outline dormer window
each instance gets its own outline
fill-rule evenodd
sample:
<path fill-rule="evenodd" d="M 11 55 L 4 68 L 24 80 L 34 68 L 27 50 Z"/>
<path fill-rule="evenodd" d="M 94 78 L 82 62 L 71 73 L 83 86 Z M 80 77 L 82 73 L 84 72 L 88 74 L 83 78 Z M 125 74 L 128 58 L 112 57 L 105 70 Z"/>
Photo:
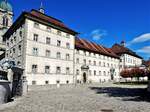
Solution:
<path fill-rule="evenodd" d="M 70 36 L 70 34 L 67 33 L 66 36 L 68 39 Z"/>
<path fill-rule="evenodd" d="M 47 27 L 47 31 L 50 32 L 51 32 L 51 27 Z"/>
<path fill-rule="evenodd" d="M 58 33 L 56 34 L 61 36 L 61 31 L 58 30 L 57 32 Z"/>
<path fill-rule="evenodd" d="M 39 23 L 36 23 L 35 21 L 34 26 L 34 27 L 39 28 Z"/>

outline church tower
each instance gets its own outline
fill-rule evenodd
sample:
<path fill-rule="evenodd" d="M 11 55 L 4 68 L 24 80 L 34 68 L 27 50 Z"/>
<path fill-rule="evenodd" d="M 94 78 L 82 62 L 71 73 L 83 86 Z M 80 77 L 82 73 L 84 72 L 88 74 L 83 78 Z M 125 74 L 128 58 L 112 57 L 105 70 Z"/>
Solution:
<path fill-rule="evenodd" d="M 9 0 L 0 0 L 0 55 L 1 55 L 3 50 L 5 50 L 5 46 L 3 42 L 3 37 L 2 37 L 4 34 L 10 27 L 13 23 L 13 10 L 11 4 L 7 1 Z"/>

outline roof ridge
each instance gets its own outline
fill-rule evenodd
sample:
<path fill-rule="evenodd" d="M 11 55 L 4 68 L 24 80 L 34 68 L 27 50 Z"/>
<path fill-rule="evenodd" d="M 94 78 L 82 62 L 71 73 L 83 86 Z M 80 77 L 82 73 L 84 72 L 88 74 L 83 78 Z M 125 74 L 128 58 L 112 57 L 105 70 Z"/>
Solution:
<path fill-rule="evenodd" d="M 54 17 L 50 16 L 46 14 L 44 14 L 37 10 L 33 9 L 32 8 L 31 12 L 34 11 L 43 15 L 44 16 L 49 17 L 59 22 L 64 23 L 64 22 Z M 30 12 L 29 11 L 29 13 L 30 13 Z"/>

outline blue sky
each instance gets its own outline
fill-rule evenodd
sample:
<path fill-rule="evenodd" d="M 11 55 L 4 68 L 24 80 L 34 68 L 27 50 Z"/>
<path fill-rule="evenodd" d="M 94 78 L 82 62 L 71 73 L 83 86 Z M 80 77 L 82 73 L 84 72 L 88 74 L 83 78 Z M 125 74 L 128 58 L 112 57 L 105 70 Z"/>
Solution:
<path fill-rule="evenodd" d="M 145 59 L 148 59 L 150 56 L 150 0 L 42 0 L 44 5 L 46 14 L 52 16 L 61 20 L 74 30 L 79 32 L 81 37 L 97 43 L 101 44 L 105 46 L 110 47 L 115 43 L 120 43 L 120 41 L 125 40 L 126 43 L 128 47 L 135 51 Z M 19 16 L 22 11 L 29 11 L 32 9 L 38 9 L 40 5 L 41 0 L 8 0 L 12 5 L 13 6 L 14 14 L 14 20 Z"/>

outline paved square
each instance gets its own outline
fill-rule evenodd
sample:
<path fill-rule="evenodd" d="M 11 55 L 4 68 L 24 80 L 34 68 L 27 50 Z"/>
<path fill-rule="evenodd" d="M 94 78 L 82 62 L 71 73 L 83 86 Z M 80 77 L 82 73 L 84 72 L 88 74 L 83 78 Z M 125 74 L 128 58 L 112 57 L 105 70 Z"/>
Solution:
<path fill-rule="evenodd" d="M 58 89 L 50 86 L 35 86 L 31 88 L 27 96 L 25 96 L 14 102 L 17 102 L 14 104 L 3 109 L 0 109 L 0 112 L 150 112 L 150 103 L 139 98 L 139 97 L 146 86 L 132 86 L 134 87 L 126 86 L 121 86 L 109 84 L 95 84 L 91 85 L 84 85 L 70 86 L 72 85 L 66 86 L 62 86 Z M 11 104 L 9 103 L 4 105 L 4 106 L 9 105 Z"/>

